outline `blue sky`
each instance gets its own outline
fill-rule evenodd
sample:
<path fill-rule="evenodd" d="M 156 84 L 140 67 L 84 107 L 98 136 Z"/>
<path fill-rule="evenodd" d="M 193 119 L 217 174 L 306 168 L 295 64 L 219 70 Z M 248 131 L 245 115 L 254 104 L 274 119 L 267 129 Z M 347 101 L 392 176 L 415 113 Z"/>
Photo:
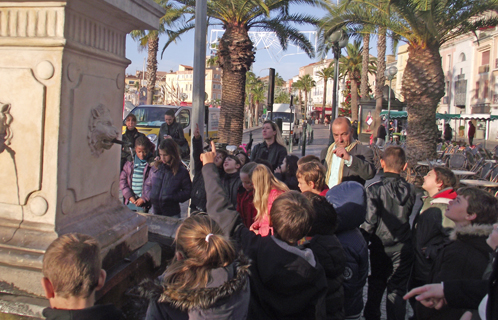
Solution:
<path fill-rule="evenodd" d="M 280 61 L 271 58 L 267 50 L 258 50 L 256 53 L 256 60 L 253 64 L 253 72 L 258 76 L 264 76 L 268 75 L 268 68 L 274 68 L 286 81 L 299 73 L 299 67 L 315 62 L 319 58 L 309 58 L 306 54 L 290 55 L 284 56 Z M 161 58 L 161 52 L 167 37 L 160 38 L 158 60 L 158 71 L 178 70 L 178 64 L 193 66 L 194 44 L 194 29 L 188 33 L 184 35 L 178 43 L 170 45 L 164 52 L 163 58 Z M 126 57 L 132 61 L 125 73 L 134 75 L 137 70 L 142 70 L 144 65 L 144 60 L 147 56 L 147 50 L 138 50 L 138 44 L 128 34 L 126 45 Z M 324 15 L 324 11 L 318 8 L 302 7 L 298 12 L 311 14 L 320 17 Z M 376 40 L 375 38 L 370 41 L 370 53 L 376 57 Z M 300 29 L 304 31 L 314 31 L 311 26 L 305 26 Z M 287 53 L 295 53 L 296 49 L 291 48 Z M 329 59 L 333 55 L 329 52 Z M 208 40 L 210 34 L 208 31 Z M 390 50 L 388 46 L 388 54 Z"/>

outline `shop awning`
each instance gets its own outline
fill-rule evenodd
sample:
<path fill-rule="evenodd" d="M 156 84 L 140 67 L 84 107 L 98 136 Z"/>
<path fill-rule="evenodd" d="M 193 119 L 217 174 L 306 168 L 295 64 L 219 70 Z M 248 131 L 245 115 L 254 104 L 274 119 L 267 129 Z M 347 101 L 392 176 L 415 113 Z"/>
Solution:
<path fill-rule="evenodd" d="M 389 113 L 391 119 L 396 119 L 407 118 L 407 112 L 405 111 L 390 111 L 390 115 Z M 380 114 L 380 116 L 387 116 L 388 112 L 389 111 L 382 111 Z"/>
<path fill-rule="evenodd" d="M 436 119 L 445 120 L 461 119 L 464 120 L 483 120 L 483 121 L 487 120 L 491 121 L 498 120 L 498 115 L 480 114 L 448 114 L 436 113 Z M 406 111 L 390 111 L 390 119 L 400 119 L 409 117 Z M 380 114 L 380 116 L 386 116 L 388 112 L 384 110 Z"/>

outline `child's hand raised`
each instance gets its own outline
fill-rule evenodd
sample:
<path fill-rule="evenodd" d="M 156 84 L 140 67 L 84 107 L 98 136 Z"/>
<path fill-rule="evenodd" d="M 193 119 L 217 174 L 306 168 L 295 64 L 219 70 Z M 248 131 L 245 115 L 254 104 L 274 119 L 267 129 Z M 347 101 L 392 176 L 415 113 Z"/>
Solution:
<path fill-rule="evenodd" d="M 204 153 L 200 155 L 200 158 L 204 166 L 205 165 L 209 163 L 214 163 L 214 160 L 216 156 L 216 147 L 214 141 L 211 141 L 211 149 L 212 151 Z"/>

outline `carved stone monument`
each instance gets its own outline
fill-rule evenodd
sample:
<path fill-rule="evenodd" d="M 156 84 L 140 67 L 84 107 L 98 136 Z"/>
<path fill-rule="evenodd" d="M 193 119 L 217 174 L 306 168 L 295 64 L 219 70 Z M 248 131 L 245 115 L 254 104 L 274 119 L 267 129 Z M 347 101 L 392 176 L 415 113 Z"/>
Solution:
<path fill-rule="evenodd" d="M 103 248 L 104 268 L 112 268 L 135 250 L 147 243 L 147 227 L 145 218 L 127 209 L 119 201 L 119 177 L 120 147 L 112 144 L 112 140 L 119 137 L 121 131 L 125 69 L 131 62 L 125 58 L 125 35 L 133 29 L 157 29 L 164 10 L 151 0 L 19 0 L 0 2 L 0 288 L 7 286 L 28 294 L 43 295 L 40 280 L 43 254 L 49 243 L 60 234 L 75 232 L 90 234 L 99 240 Z"/>

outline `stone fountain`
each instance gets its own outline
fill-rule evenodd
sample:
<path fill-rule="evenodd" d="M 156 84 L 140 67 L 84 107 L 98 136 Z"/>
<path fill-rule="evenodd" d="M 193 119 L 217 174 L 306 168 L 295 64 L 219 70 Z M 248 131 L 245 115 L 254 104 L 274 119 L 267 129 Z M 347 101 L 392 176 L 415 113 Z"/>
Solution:
<path fill-rule="evenodd" d="M 119 138 L 121 132 L 125 69 L 131 63 L 125 56 L 126 34 L 135 29 L 157 29 L 164 10 L 151 0 L 25 0 L 7 1 L 0 0 L 0 117 L 0 293 L 0 311 L 4 312 L 9 293 L 31 296 L 43 296 L 40 280 L 43 254 L 48 245 L 59 235 L 70 232 L 79 232 L 91 235 L 99 240 L 103 249 L 104 267 L 111 276 L 101 295 L 109 292 L 138 267 L 140 259 L 150 260 L 147 266 L 158 264 L 160 252 L 157 247 L 148 243 L 146 219 L 128 209 L 119 201 L 119 176 L 120 148 L 112 144 L 113 139 Z"/>

